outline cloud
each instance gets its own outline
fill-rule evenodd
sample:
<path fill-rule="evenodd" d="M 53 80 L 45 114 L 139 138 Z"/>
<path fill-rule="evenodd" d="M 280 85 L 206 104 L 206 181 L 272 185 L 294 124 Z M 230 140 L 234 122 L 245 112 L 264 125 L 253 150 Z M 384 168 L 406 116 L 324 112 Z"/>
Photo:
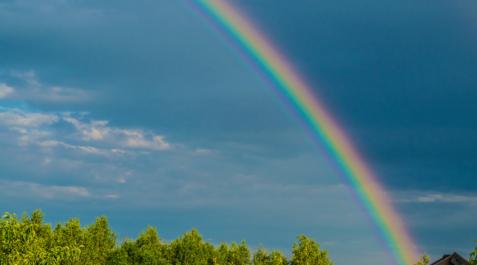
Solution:
<path fill-rule="evenodd" d="M 118 133 L 123 134 L 126 136 L 125 146 L 132 148 L 139 148 L 153 150 L 169 150 L 172 146 L 167 142 L 165 141 L 165 137 L 160 135 L 156 135 L 150 136 L 148 140 L 147 137 L 142 131 L 136 130 L 123 130 Z"/>
<path fill-rule="evenodd" d="M 89 154 L 108 156 L 117 155 L 121 155 L 126 153 L 126 151 L 119 149 L 114 148 L 110 149 L 102 148 L 98 148 L 93 146 L 81 145 L 75 145 L 53 140 L 46 140 L 48 141 L 38 142 L 38 145 L 41 147 L 48 148 L 63 147 L 67 149 L 74 150 Z"/>
<path fill-rule="evenodd" d="M 120 194 L 97 190 L 93 192 L 89 187 L 74 185 L 54 185 L 42 184 L 30 181 L 16 181 L 0 180 L 0 192 L 2 196 L 13 198 L 19 197 L 23 198 L 27 197 L 32 198 L 50 200 L 82 200 L 86 199 L 115 200 L 120 198 Z"/>
<path fill-rule="evenodd" d="M 127 180 L 124 176 L 121 176 L 117 178 L 116 181 L 117 183 L 124 184 L 128 181 Z"/>
<path fill-rule="evenodd" d="M 214 153 L 214 150 L 203 148 L 198 148 L 193 151 L 194 156 L 195 155 L 205 155 L 203 156 L 207 155 L 210 155 Z"/>
<path fill-rule="evenodd" d="M 84 140 L 103 140 L 111 129 L 107 127 L 108 123 L 107 121 L 92 121 L 88 123 L 83 122 L 76 118 L 69 116 L 71 115 L 67 115 L 63 117 L 65 121 L 73 125 L 81 134 Z"/>
<path fill-rule="evenodd" d="M 17 109 L 10 109 L 6 111 L 0 112 L 0 124 L 10 127 L 15 128 L 36 128 L 49 125 L 56 123 L 59 119 L 57 115 L 53 114 L 39 113 L 27 112 Z"/>
<path fill-rule="evenodd" d="M 104 198 L 113 200 L 118 199 L 121 197 L 117 194 L 108 194 L 104 196 Z"/>
<path fill-rule="evenodd" d="M 67 122 L 71 124 L 77 129 L 81 136 L 86 141 L 101 141 L 125 148 L 149 150 L 168 150 L 172 148 L 172 145 L 166 141 L 164 136 L 155 134 L 154 133 L 139 129 L 129 129 L 113 127 L 109 126 L 109 121 L 102 121 L 94 120 L 89 122 L 85 122 L 77 118 L 67 115 L 62 118 Z"/>
<path fill-rule="evenodd" d="M 0 108 L 0 128 L 4 127 L 11 132 L 10 136 L 17 139 L 19 144 L 23 146 L 34 143 L 51 136 L 50 130 L 45 129 L 59 121 L 59 117 L 55 114 L 26 112 L 18 109 L 9 109 L 2 112 Z"/>
<path fill-rule="evenodd" d="M 34 71 L 30 71 L 26 72 L 13 72 L 12 77 L 19 83 L 16 89 L 5 84 L 4 83 L 5 97 L 18 100 L 23 100 L 32 102 L 51 103 L 75 103 L 84 102 L 90 100 L 93 96 L 91 91 L 87 91 L 79 88 L 45 84 L 41 82 Z M 0 85 L 0 99 L 2 88 Z"/>
<path fill-rule="evenodd" d="M 44 199 L 86 198 L 92 197 L 92 195 L 88 189 L 84 187 L 78 186 L 68 186 L 50 185 L 40 184 L 32 182 L 14 181 L 0 181 L 0 190 L 2 194 L 12 197 L 27 196 Z"/>
<path fill-rule="evenodd" d="M 395 201 L 399 203 L 416 203 L 427 204 L 440 203 L 461 204 L 468 204 L 477 205 L 477 195 L 473 194 L 455 194 L 451 193 L 431 192 L 407 192 L 402 194 L 397 195 Z"/>
<path fill-rule="evenodd" d="M 0 99 L 3 98 L 5 98 L 11 94 L 15 91 L 14 88 L 13 88 L 9 86 L 4 83 L 0 83 Z"/>
<path fill-rule="evenodd" d="M 166 141 L 165 136 L 159 135 L 152 132 L 141 129 L 122 128 L 110 126 L 108 121 L 100 120 L 88 119 L 86 114 L 79 114 L 63 112 L 53 114 L 40 112 L 34 112 L 18 109 L 0 109 L 0 128 L 4 127 L 9 131 L 13 132 L 12 138 L 18 138 L 20 145 L 36 145 L 45 148 L 50 148 L 62 147 L 67 149 L 80 151 L 86 153 L 98 155 L 118 155 L 137 150 L 154 151 L 164 151 L 173 148 L 172 144 Z M 73 125 L 69 127 L 65 128 L 65 124 Z"/>

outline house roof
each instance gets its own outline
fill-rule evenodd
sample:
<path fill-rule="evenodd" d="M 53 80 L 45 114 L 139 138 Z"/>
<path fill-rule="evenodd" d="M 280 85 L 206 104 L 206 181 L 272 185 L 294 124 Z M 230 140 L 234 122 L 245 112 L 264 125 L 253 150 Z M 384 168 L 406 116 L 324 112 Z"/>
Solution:
<path fill-rule="evenodd" d="M 432 265 L 470 265 L 470 263 L 465 259 L 458 254 L 454 252 L 452 255 L 445 255 L 440 259 L 431 264 Z"/>

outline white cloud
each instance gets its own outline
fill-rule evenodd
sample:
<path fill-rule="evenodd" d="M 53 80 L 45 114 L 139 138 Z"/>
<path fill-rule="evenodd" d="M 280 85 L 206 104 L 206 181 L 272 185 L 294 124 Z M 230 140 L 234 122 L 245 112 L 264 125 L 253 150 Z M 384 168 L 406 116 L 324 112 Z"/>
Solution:
<path fill-rule="evenodd" d="M 14 88 L 11 87 L 4 83 L 0 83 L 0 99 L 3 98 L 5 98 L 12 94 L 15 91 Z"/>
<path fill-rule="evenodd" d="M 109 122 L 103 121 L 94 120 L 88 123 L 83 122 L 76 118 L 69 116 L 71 115 L 67 115 L 63 117 L 65 121 L 73 125 L 81 134 L 84 140 L 103 140 L 108 134 L 110 130 L 107 126 Z"/>
<path fill-rule="evenodd" d="M 64 103 L 83 102 L 92 99 L 92 92 L 77 88 L 43 84 L 38 78 L 35 72 L 31 71 L 27 72 L 14 72 L 12 75 L 21 81 L 23 85 L 17 87 L 13 98 L 29 101 L 57 103 Z"/>
<path fill-rule="evenodd" d="M 0 190 L 2 194 L 7 195 L 12 197 L 21 196 L 30 196 L 38 198 L 47 199 L 55 199 L 78 198 L 88 198 L 92 196 L 90 192 L 87 188 L 79 186 L 70 186 L 48 185 L 35 183 L 31 182 L 15 181 L 0 181 Z"/>
<path fill-rule="evenodd" d="M 45 140 L 47 141 L 38 142 L 38 145 L 45 148 L 48 148 L 63 147 L 67 149 L 79 151 L 85 153 L 97 155 L 109 156 L 114 155 L 121 155 L 126 153 L 126 151 L 119 149 L 114 148 L 110 149 L 102 148 L 98 148 L 93 146 L 83 145 L 77 145 L 69 144 L 64 142 L 53 140 Z"/>
<path fill-rule="evenodd" d="M 171 149 L 172 145 L 166 141 L 164 136 L 155 134 L 149 131 L 138 129 L 121 128 L 110 126 L 108 121 L 100 120 L 89 120 L 85 119 L 84 114 L 60 113 L 54 114 L 38 112 L 33 112 L 17 109 L 0 110 L 0 128 L 3 127 L 14 133 L 12 137 L 17 138 L 20 145 L 24 146 L 34 144 L 44 148 L 50 148 L 61 147 L 86 153 L 98 155 L 115 155 L 124 154 L 135 150 L 162 151 Z M 72 128 L 64 128 L 61 122 L 73 125 Z"/>
<path fill-rule="evenodd" d="M 105 132 L 96 128 L 92 127 L 90 131 L 85 131 L 84 133 L 87 139 L 100 140 L 104 138 L 105 136 Z"/>
<path fill-rule="evenodd" d="M 120 134 L 124 134 L 126 136 L 125 143 L 126 146 L 132 148 L 136 148 L 154 150 L 167 150 L 171 148 L 171 145 L 165 141 L 165 137 L 160 135 L 151 135 L 148 137 L 143 131 L 137 130 L 124 130 L 118 131 Z"/>
<path fill-rule="evenodd" d="M 120 194 L 108 192 L 105 190 L 92 190 L 89 188 L 83 186 L 63 185 L 56 185 L 42 184 L 30 181 L 18 181 L 0 180 L 0 193 L 2 196 L 14 198 L 20 197 L 25 198 L 30 198 L 50 200 L 82 200 L 86 199 L 115 200 L 120 198 Z"/>
<path fill-rule="evenodd" d="M 104 196 L 104 198 L 109 199 L 116 200 L 114 199 L 118 199 L 121 197 L 117 194 L 108 194 Z"/>
<path fill-rule="evenodd" d="M 127 180 L 125 177 L 121 176 L 116 179 L 117 183 L 124 184 L 128 181 Z"/>
<path fill-rule="evenodd" d="M 89 122 L 85 122 L 69 115 L 65 115 L 63 119 L 74 126 L 85 141 L 100 141 L 124 148 L 152 150 L 168 150 L 172 148 L 172 145 L 166 141 L 164 136 L 153 134 L 153 133 L 138 129 L 127 129 L 109 126 L 109 122 L 107 121 L 94 120 Z"/>
<path fill-rule="evenodd" d="M 193 151 L 194 156 L 195 155 L 210 155 L 214 153 L 214 150 L 203 148 L 198 148 Z"/>
<path fill-rule="evenodd" d="M 17 138 L 19 144 L 23 146 L 37 142 L 50 136 L 51 135 L 47 128 L 56 123 L 59 119 L 58 115 L 45 113 L 36 113 L 28 112 L 16 109 L 9 109 L 5 111 L 0 111 L 0 128 L 3 127 L 13 132 L 12 137 Z"/>
<path fill-rule="evenodd" d="M 441 194 L 435 193 L 433 194 L 428 194 L 417 197 L 417 202 L 426 203 L 434 203 L 438 202 L 447 203 L 468 203 L 477 204 L 477 196 L 473 195 L 467 195 L 469 196 L 464 195 L 448 194 Z"/>
<path fill-rule="evenodd" d="M 171 145 L 167 142 L 165 141 L 165 137 L 160 135 L 157 135 L 153 137 L 154 149 L 165 150 L 167 150 L 171 148 Z"/>
<path fill-rule="evenodd" d="M 395 201 L 401 203 L 422 203 L 426 204 L 433 203 L 451 203 L 470 204 L 477 205 L 477 194 L 455 194 L 451 193 L 429 192 L 407 192 L 397 195 Z"/>
<path fill-rule="evenodd" d="M 0 113 L 0 124 L 11 127 L 24 128 L 31 128 L 35 127 L 35 128 L 56 123 L 59 119 L 57 115 L 53 114 L 40 113 L 36 113 L 28 112 L 16 109 L 11 109 Z"/>
<path fill-rule="evenodd" d="M 124 173 L 123 173 L 116 178 L 115 181 L 120 184 L 124 184 L 128 182 L 128 178 L 130 178 L 133 174 L 133 172 L 132 171 L 128 171 Z"/>

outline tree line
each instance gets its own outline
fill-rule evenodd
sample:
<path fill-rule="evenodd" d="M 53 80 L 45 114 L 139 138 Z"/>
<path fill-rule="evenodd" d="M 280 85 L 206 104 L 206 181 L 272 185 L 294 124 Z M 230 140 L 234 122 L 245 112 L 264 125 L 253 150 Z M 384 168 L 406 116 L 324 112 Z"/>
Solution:
<path fill-rule="evenodd" d="M 171 242 L 167 242 L 159 238 L 156 228 L 148 227 L 135 239 L 127 239 L 118 244 L 116 235 L 110 228 L 106 217 L 98 217 L 93 224 L 86 226 L 81 226 L 79 219 L 71 219 L 62 224 L 58 224 L 54 228 L 44 222 L 42 211 L 36 210 L 30 215 L 25 214 L 20 218 L 13 214 L 5 213 L 0 220 L 0 265 L 7 265 L 333 265 L 327 251 L 321 249 L 318 243 L 303 235 L 298 237 L 292 248 L 292 254 L 289 259 L 280 251 L 270 251 L 260 248 L 252 253 L 245 242 L 227 244 L 223 243 L 217 246 L 203 240 L 202 236 L 195 230 L 187 232 Z"/>
<path fill-rule="evenodd" d="M 333 264 L 327 251 L 321 249 L 319 244 L 307 236 L 300 235 L 293 244 L 290 258 L 278 250 L 268 251 L 262 247 L 252 253 L 245 242 L 214 245 L 204 240 L 197 230 L 192 230 L 169 242 L 160 239 L 156 228 L 148 226 L 136 239 L 126 239 L 118 244 L 116 234 L 110 229 L 107 217 L 98 217 L 93 224 L 86 226 L 81 226 L 79 219 L 73 218 L 62 224 L 58 224 L 53 228 L 43 220 L 43 214 L 39 209 L 28 215 L 24 214 L 20 219 L 15 214 L 5 213 L 0 219 L 0 265 L 329 265 Z M 468 259 L 472 265 L 477 265 L 477 246 Z M 425 254 L 415 265 L 429 265 L 429 257 Z"/>

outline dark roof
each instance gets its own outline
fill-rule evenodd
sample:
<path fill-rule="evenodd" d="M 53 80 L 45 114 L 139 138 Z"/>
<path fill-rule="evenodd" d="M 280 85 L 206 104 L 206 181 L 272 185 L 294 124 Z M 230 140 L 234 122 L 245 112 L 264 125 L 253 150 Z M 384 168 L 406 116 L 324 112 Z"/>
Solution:
<path fill-rule="evenodd" d="M 431 264 L 432 265 L 470 265 L 470 263 L 465 259 L 458 254 L 454 252 L 452 255 L 445 255 L 440 259 Z"/>

